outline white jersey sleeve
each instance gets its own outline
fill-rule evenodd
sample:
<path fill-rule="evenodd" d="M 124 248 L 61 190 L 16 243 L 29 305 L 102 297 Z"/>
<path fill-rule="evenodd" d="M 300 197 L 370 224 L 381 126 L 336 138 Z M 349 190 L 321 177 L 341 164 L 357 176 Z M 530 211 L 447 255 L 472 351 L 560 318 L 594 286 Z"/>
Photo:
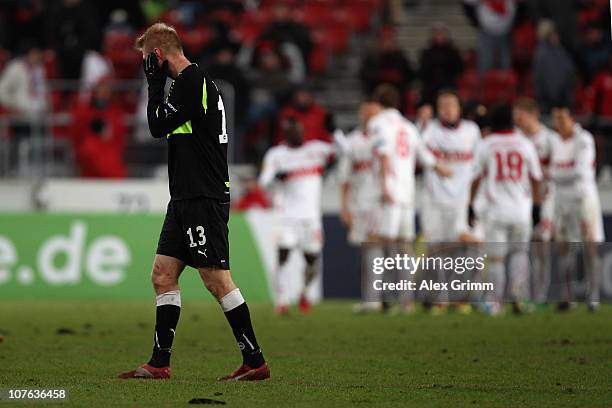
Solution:
<path fill-rule="evenodd" d="M 543 176 L 540 164 L 540 160 L 534 144 L 532 143 L 525 143 L 525 157 L 526 161 L 527 169 L 531 178 L 539 181 L 542 180 Z"/>
<path fill-rule="evenodd" d="M 275 158 L 276 149 L 272 148 L 267 151 L 264 157 L 261 172 L 259 178 L 259 183 L 262 187 L 266 188 L 270 186 L 274 180 L 275 176 L 278 171 Z"/>
<path fill-rule="evenodd" d="M 414 125 L 410 124 L 411 130 L 413 134 L 413 144 L 416 150 L 417 159 L 419 163 L 422 166 L 426 168 L 430 168 L 434 166 L 436 162 L 436 159 L 431 151 L 428 149 L 426 144 L 423 139 L 419 136 L 418 131 Z"/>
<path fill-rule="evenodd" d="M 585 131 L 583 131 L 576 143 L 576 175 L 582 184 L 590 183 L 593 179 L 592 175 L 596 157 L 594 141 L 592 135 Z"/>

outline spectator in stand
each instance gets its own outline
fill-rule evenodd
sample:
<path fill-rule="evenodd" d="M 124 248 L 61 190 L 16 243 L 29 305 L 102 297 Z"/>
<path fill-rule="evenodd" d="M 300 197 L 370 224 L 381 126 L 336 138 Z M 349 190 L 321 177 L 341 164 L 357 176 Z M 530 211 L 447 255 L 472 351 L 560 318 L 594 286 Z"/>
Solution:
<path fill-rule="evenodd" d="M 78 105 L 72 112 L 72 123 L 70 134 L 74 149 L 79 170 L 80 176 L 92 178 L 126 178 L 126 170 L 123 155 L 125 149 L 126 129 L 123 120 L 122 110 L 113 103 L 113 95 L 110 78 L 103 78 L 93 89 L 90 101 Z"/>
<path fill-rule="evenodd" d="M 274 43 L 276 48 L 280 49 L 284 43 L 294 44 L 298 48 L 301 55 L 302 63 L 304 67 L 308 67 L 308 61 L 313 48 L 313 42 L 311 36 L 310 30 L 303 24 L 294 20 L 291 15 L 291 10 L 289 5 L 284 2 L 277 2 L 274 7 L 273 12 L 273 17 L 272 21 L 259 37 L 258 41 L 270 41 Z"/>
<path fill-rule="evenodd" d="M 43 40 L 40 28 L 44 22 L 44 18 L 48 2 L 44 0 L 31 0 L 9 1 L 1 1 L 0 14 L 0 38 L 0 47 L 9 49 L 13 52 L 19 52 L 20 42 L 25 38 L 39 41 Z"/>
<path fill-rule="evenodd" d="M 84 55 L 81 71 L 79 97 L 80 101 L 88 101 L 91 97 L 91 90 L 102 78 L 110 76 L 113 74 L 113 66 L 106 56 L 95 50 L 88 50 Z"/>
<path fill-rule="evenodd" d="M 420 71 L 419 76 L 423 83 L 422 94 L 422 103 L 432 105 L 438 93 L 442 89 L 454 89 L 459 75 L 463 70 L 463 61 L 460 53 L 456 46 L 450 41 L 448 29 L 443 23 L 437 22 L 432 25 L 430 43 L 429 47 L 423 50 L 420 57 Z"/>
<path fill-rule="evenodd" d="M 464 0 L 464 4 L 469 17 L 471 15 L 472 21 L 476 23 L 479 29 L 479 72 L 482 74 L 491 69 L 509 69 L 511 66 L 511 34 L 517 7 L 516 0 Z"/>
<path fill-rule="evenodd" d="M 264 110 L 276 109 L 277 102 L 286 98 L 292 86 L 287 69 L 283 64 L 281 57 L 274 49 L 270 49 L 261 52 L 254 70 L 251 73 L 249 79 L 253 89 L 252 96 L 252 102 L 253 106 L 270 106 Z M 257 121 L 261 115 L 252 113 L 248 115 L 252 121 Z"/>
<path fill-rule="evenodd" d="M 563 47 L 553 22 L 549 20 L 542 20 L 538 26 L 538 43 L 534 59 L 533 78 L 535 96 L 542 113 L 548 114 L 554 106 L 567 106 L 573 104 L 576 78 L 576 70 L 573 62 L 569 54 Z"/>
<path fill-rule="evenodd" d="M 257 163 L 272 143 L 275 130 L 275 119 L 283 100 L 288 99 L 292 84 L 289 78 L 288 69 L 284 66 L 281 57 L 272 46 L 259 52 L 256 61 L 255 69 L 249 72 L 249 81 L 251 86 L 250 101 L 246 122 L 244 126 L 246 131 L 243 145 L 238 147 L 237 152 L 239 153 L 238 160 L 245 159 L 253 164 Z"/>
<path fill-rule="evenodd" d="M 233 87 L 233 95 L 235 111 L 236 118 L 245 118 L 248 107 L 250 90 L 248 82 L 243 72 L 237 65 L 235 59 L 235 55 L 232 49 L 228 47 L 219 47 L 210 61 L 202 60 L 203 66 L 208 62 L 207 72 L 213 79 L 225 81 Z"/>
<path fill-rule="evenodd" d="M 359 76 L 362 81 L 363 89 L 366 94 L 370 94 L 379 85 L 385 83 L 392 85 L 398 89 L 403 95 L 414 78 L 414 72 L 408 58 L 400 48 L 397 42 L 395 33 L 390 27 L 385 27 L 380 30 L 378 35 L 377 42 L 373 48 L 367 53 L 361 65 Z"/>
<path fill-rule="evenodd" d="M 576 48 L 576 42 L 578 37 L 577 30 L 577 19 L 578 11 L 577 4 L 581 1 L 555 0 L 531 0 L 526 2 L 530 7 L 535 21 L 539 23 L 542 20 L 552 20 L 560 35 L 561 41 L 564 47 L 572 53 Z"/>
<path fill-rule="evenodd" d="M 24 40 L 20 47 L 24 53 L 10 61 L 0 75 L 0 106 L 16 117 L 11 123 L 11 137 L 9 141 L 9 162 L 6 168 L 12 168 L 17 164 L 18 148 L 21 141 L 37 134 L 43 134 L 44 128 L 43 114 L 48 111 L 48 89 L 45 71 L 42 59 L 43 57 L 41 49 L 32 40 Z"/>
<path fill-rule="evenodd" d="M 610 43 L 610 33 L 601 29 L 598 24 L 590 24 L 584 31 L 580 43 L 579 52 L 581 71 L 586 82 L 589 83 L 600 69 L 606 67 L 609 55 L 612 50 Z"/>
<path fill-rule="evenodd" d="M 294 92 L 289 102 L 281 109 L 277 120 L 278 126 L 276 132 L 275 144 L 279 144 L 284 140 L 281 126 L 287 119 L 292 118 L 302 125 L 304 142 L 314 140 L 331 141 L 331 133 L 334 129 L 333 118 L 323 107 L 316 102 L 312 93 L 304 87 L 299 87 Z"/>
<path fill-rule="evenodd" d="M 22 116 L 28 122 L 39 119 L 48 109 L 48 103 L 47 92 L 48 88 L 43 60 L 42 50 L 33 42 L 25 39 L 22 45 L 23 55 L 16 58 L 10 61 L 0 76 L 0 104 L 12 113 Z"/>
<path fill-rule="evenodd" d="M 56 52 L 60 67 L 61 79 L 80 79 L 82 62 L 85 52 L 90 49 L 100 49 L 100 33 L 98 17 L 91 1 L 85 0 L 63 0 L 52 3 L 47 14 L 46 37 L 50 45 Z"/>

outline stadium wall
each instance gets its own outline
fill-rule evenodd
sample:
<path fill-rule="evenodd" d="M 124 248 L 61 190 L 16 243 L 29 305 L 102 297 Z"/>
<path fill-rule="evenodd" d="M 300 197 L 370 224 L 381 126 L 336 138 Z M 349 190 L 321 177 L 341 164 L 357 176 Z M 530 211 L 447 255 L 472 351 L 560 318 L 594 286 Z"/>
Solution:
<path fill-rule="evenodd" d="M 151 264 L 168 199 L 167 184 L 163 181 L 131 181 L 127 182 L 50 180 L 43 183 L 27 182 L 0 182 L 0 298 L 106 298 L 127 299 L 150 298 L 152 293 L 149 281 Z M 270 211 L 253 210 L 246 213 L 233 213 L 230 220 L 231 266 L 235 279 L 249 299 L 260 302 L 271 302 L 276 253 L 274 242 L 275 218 Z M 335 210 L 328 205 L 324 219 L 325 241 L 322 277 L 314 284 L 310 295 L 315 300 L 321 298 L 356 298 L 360 295 L 358 250 L 346 243 L 346 231 Z M 204 290 L 195 271 L 189 268 L 182 275 L 181 284 L 185 299 L 213 299 Z M 289 286 L 291 298 L 297 298 L 302 279 L 300 271 L 303 260 L 295 253 L 291 259 Z M 607 238 L 612 236 L 612 189 L 601 190 Z M 612 251 L 605 256 L 604 296 L 612 298 Z"/>

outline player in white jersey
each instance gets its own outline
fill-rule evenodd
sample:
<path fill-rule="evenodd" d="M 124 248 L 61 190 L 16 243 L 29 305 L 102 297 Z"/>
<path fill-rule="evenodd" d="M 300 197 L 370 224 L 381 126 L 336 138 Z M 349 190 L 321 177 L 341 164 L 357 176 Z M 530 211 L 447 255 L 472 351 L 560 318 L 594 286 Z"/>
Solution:
<path fill-rule="evenodd" d="M 339 176 L 341 183 L 341 220 L 349 229 L 349 242 L 354 245 L 360 245 L 368 239 L 374 225 L 373 213 L 379 203 L 379 197 L 376 189 L 371 187 L 377 183 L 377 178 L 374 168 L 374 153 L 373 138 L 366 131 L 367 123 L 376 112 L 376 105 L 368 100 L 360 104 L 359 115 L 360 125 L 347 135 L 347 149 L 339 164 Z"/>
<path fill-rule="evenodd" d="M 505 262 L 508 254 L 510 291 L 515 311 L 519 312 L 521 302 L 527 297 L 529 285 L 528 243 L 531 235 L 532 195 L 539 204 L 540 181 L 543 179 L 538 157 L 533 143 L 513 129 L 512 110 L 510 106 L 500 105 L 491 112 L 490 123 L 492 132 L 478 147 L 475 158 L 474 173 L 475 180 L 472 185 L 472 198 L 481 184 L 486 201 L 482 213 L 482 219 L 488 259 L 488 281 L 494 284 L 494 291 L 487 296 L 489 313 L 496 314 L 501 312 L 506 281 Z"/>
<path fill-rule="evenodd" d="M 291 250 L 296 249 L 302 251 L 306 264 L 303 289 L 300 298 L 300 310 L 306 314 L 311 306 L 306 294 L 309 285 L 313 280 L 319 268 L 319 261 L 323 240 L 321 216 L 321 194 L 323 174 L 335 153 L 335 147 L 331 144 L 319 141 L 303 142 L 303 130 L 300 122 L 290 119 L 281 124 L 285 135 L 286 144 L 270 148 L 265 155 L 259 182 L 265 189 L 274 185 L 274 209 L 278 216 L 280 225 L 277 238 L 278 252 L 278 264 L 276 288 L 277 294 L 277 313 L 282 314 L 288 313 L 287 274 L 285 270 Z"/>
<path fill-rule="evenodd" d="M 376 90 L 373 97 L 378 113 L 368 121 L 367 132 L 374 140 L 374 147 L 379 173 L 379 181 L 372 188 L 379 186 L 379 196 L 382 200 L 378 218 L 379 222 L 374 234 L 386 248 L 387 256 L 392 256 L 400 251 L 407 252 L 415 236 L 415 168 L 417 160 L 424 168 L 430 168 L 443 176 L 448 176 L 452 173 L 449 168 L 438 162 L 422 141 L 414 125 L 402 116 L 396 108 L 399 104 L 399 94 L 394 88 L 387 85 L 381 85 Z M 401 302 L 407 312 L 412 308 L 412 296 L 406 296 Z M 402 295 L 409 295 L 413 292 L 404 291 Z"/>
<path fill-rule="evenodd" d="M 552 191 L 553 185 L 549 178 L 549 166 L 552 140 L 555 132 L 540 122 L 539 111 L 537 104 L 533 99 L 524 97 L 518 99 L 513 106 L 513 113 L 514 123 L 521 133 L 534 143 L 539 158 L 545 181 L 542 185 L 541 192 L 542 202 L 541 206 L 534 205 L 532 220 L 534 229 L 531 246 L 533 281 L 533 298 L 538 307 L 544 307 L 547 300 L 550 283 L 550 272 L 551 264 L 550 241 L 552 237 L 554 204 L 553 199 L 554 195 Z"/>
<path fill-rule="evenodd" d="M 378 113 L 368 122 L 368 133 L 374 140 L 374 147 L 380 171 L 379 186 L 379 193 L 383 203 L 380 219 L 376 234 L 381 239 L 388 242 L 411 242 L 415 237 L 414 219 L 415 215 L 415 169 L 417 161 L 426 169 L 430 169 L 443 177 L 448 177 L 452 172 L 448 167 L 440 163 L 428 149 L 420 137 L 414 125 L 409 121 L 395 108 L 397 90 L 383 85 L 378 88 L 374 97 L 378 107 Z"/>
<path fill-rule="evenodd" d="M 554 186 L 554 230 L 556 240 L 561 243 L 560 250 L 562 257 L 561 270 L 567 282 L 559 308 L 563 310 L 568 309 L 571 292 L 571 271 L 577 245 L 567 243 L 584 242 L 584 259 L 588 290 L 587 299 L 590 311 L 595 311 L 599 305 L 600 276 L 601 274 L 596 244 L 604 241 L 604 235 L 601 206 L 595 176 L 595 162 L 596 156 L 594 140 L 591 134 L 575 122 L 568 108 L 553 108 L 553 122 L 558 134 L 553 139 L 551 152 L 550 173 Z"/>
<path fill-rule="evenodd" d="M 368 121 L 376 112 L 376 105 L 369 101 L 363 101 L 359 108 L 359 126 L 347 135 L 347 148 L 339 164 L 339 176 L 341 183 L 341 208 L 340 215 L 342 223 L 349 229 L 348 240 L 351 245 L 359 246 L 362 302 L 354 306 L 354 312 L 359 313 L 364 313 L 381 310 L 380 295 L 374 290 L 371 284 L 371 271 L 368 264 L 371 246 L 367 242 L 371 237 L 372 231 L 376 223 L 375 219 L 379 198 L 377 190 L 372 187 L 378 182 L 376 173 L 374 169 L 374 155 L 373 138 L 368 135 L 366 129 Z"/>
<path fill-rule="evenodd" d="M 442 177 L 430 168 L 425 171 L 425 197 L 421 218 L 425 239 L 429 243 L 456 241 L 460 233 L 467 229 L 469 197 L 469 191 L 472 179 L 473 161 L 474 150 L 481 139 L 480 130 L 474 122 L 461 119 L 461 107 L 459 97 L 452 91 L 444 91 L 439 94 L 437 101 L 437 118 L 429 123 L 422 134 L 422 138 L 428 148 L 440 162 L 452 169 L 452 177 Z"/>
<path fill-rule="evenodd" d="M 425 193 L 420 218 L 429 253 L 439 256 L 458 256 L 463 249 L 457 243 L 460 234 L 468 229 L 469 192 L 472 179 L 474 149 L 481 139 L 480 130 L 474 122 L 461 119 L 461 102 L 458 95 L 453 90 L 443 90 L 438 95 L 436 102 L 437 118 L 428 123 L 422 134 L 423 141 L 436 158 L 452 170 L 452 177 L 442 177 L 430 168 L 425 171 Z M 433 312 L 445 310 L 449 297 L 447 291 L 441 291 L 438 297 L 439 304 Z M 436 279 L 440 282 L 447 282 L 449 271 L 438 270 Z M 427 309 L 432 305 L 428 297 L 424 304 Z M 460 310 L 465 310 L 470 306 L 460 304 Z"/>

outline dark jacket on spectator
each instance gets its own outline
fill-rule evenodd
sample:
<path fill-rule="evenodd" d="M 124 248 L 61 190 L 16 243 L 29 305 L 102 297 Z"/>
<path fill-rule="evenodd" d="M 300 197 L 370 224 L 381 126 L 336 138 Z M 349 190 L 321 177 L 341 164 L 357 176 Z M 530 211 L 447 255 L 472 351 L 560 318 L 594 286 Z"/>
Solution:
<path fill-rule="evenodd" d="M 453 44 L 449 43 L 444 45 L 432 45 L 422 51 L 420 58 L 420 77 L 423 83 L 422 94 L 422 102 L 432 104 L 436 97 L 437 92 L 445 88 L 455 88 L 458 75 L 463 71 L 463 62 L 460 54 L 457 48 Z"/>
<path fill-rule="evenodd" d="M 533 84 L 536 98 L 542 112 L 547 113 L 556 105 L 565 105 L 573 103 L 576 72 L 574 64 L 569 55 L 562 46 L 551 44 L 545 41 L 540 41 L 537 47 L 534 61 Z"/>
<path fill-rule="evenodd" d="M 379 84 L 386 83 L 396 86 L 402 93 L 414 78 L 414 72 L 409 60 L 400 49 L 383 52 L 374 50 L 366 56 L 361 66 L 359 75 L 363 83 L 365 93 L 371 93 Z"/>
<path fill-rule="evenodd" d="M 56 51 L 61 72 L 61 78 L 66 79 L 79 79 L 82 61 L 85 52 L 89 49 L 99 49 L 100 43 L 100 29 L 95 11 L 91 2 L 87 0 L 83 0 L 73 5 L 68 6 L 61 2 L 56 2 L 50 9 L 47 16 L 46 33 L 46 39 L 51 47 Z"/>

